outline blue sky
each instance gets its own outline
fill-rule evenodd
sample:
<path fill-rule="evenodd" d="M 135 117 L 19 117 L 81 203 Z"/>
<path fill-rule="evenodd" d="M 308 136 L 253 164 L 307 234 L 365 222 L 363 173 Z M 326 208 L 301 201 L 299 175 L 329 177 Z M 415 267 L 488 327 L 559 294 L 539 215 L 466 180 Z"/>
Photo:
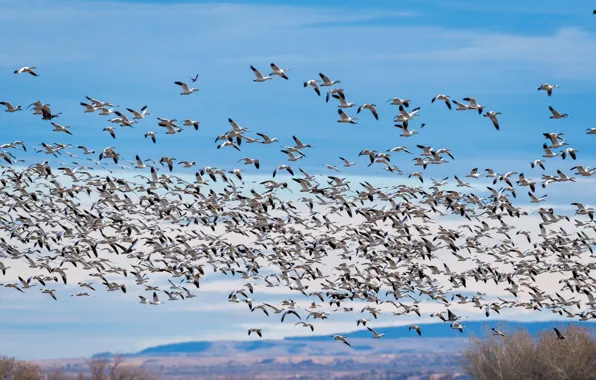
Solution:
<path fill-rule="evenodd" d="M 543 132 L 562 132 L 579 154 L 578 162 L 555 160 L 547 169 L 568 171 L 575 164 L 594 165 L 596 136 L 584 135 L 593 124 L 592 107 L 596 100 L 596 17 L 584 2 L 526 1 L 475 2 L 463 1 L 334 1 L 328 2 L 234 1 L 215 3 L 180 1 L 0 1 L 0 33 L 6 37 L 0 55 L 1 100 L 25 106 L 36 100 L 52 104 L 52 110 L 64 113 L 56 122 L 72 126 L 73 137 L 51 131 L 50 124 L 25 112 L 0 114 L 0 144 L 22 139 L 29 145 L 58 142 L 85 145 L 98 151 L 113 144 L 125 159 L 170 157 L 197 162 L 197 167 L 242 167 L 236 161 L 245 155 L 262 160 L 261 174 L 246 166 L 247 173 L 269 175 L 274 167 L 287 161 L 280 147 L 292 144 L 292 134 L 315 146 L 298 165 L 313 174 L 331 174 L 322 164 L 340 165 L 339 155 L 359 163 L 342 171 L 342 176 L 385 176 L 384 181 L 394 183 L 380 165 L 366 168 L 366 159 L 357 157 L 361 148 L 384 150 L 403 144 L 415 153 L 417 144 L 451 149 L 456 159 L 445 167 L 430 167 L 424 175 L 439 178 L 455 173 L 463 177 L 473 167 L 530 172 L 529 162 L 542 156 Z M 227 305 L 225 292 L 214 289 L 199 292 L 199 298 L 179 306 L 167 305 L 147 312 L 130 297 L 99 294 L 93 299 L 82 300 L 63 297 L 59 303 L 37 294 L 24 296 L 0 287 L 0 353 L 25 357 L 77 356 L 102 351 L 132 351 L 158 342 L 194 339 L 244 338 L 245 328 L 228 328 L 239 320 L 264 321 L 260 316 L 247 315 L 240 305 Z M 356 125 L 337 124 L 336 101 L 327 104 L 302 82 L 318 78 L 319 71 L 340 81 L 349 101 L 378 104 L 379 122 L 365 111 Z M 109 101 L 125 109 L 148 105 L 151 115 L 131 129 L 118 128 L 116 141 L 103 131 L 108 119 L 84 112 L 79 104 L 87 96 Z M 280 145 L 242 145 L 243 152 L 215 148 L 214 138 L 228 130 L 228 116 L 252 131 L 280 138 Z M 497 132 L 488 119 L 473 112 L 450 111 L 441 103 L 429 103 L 440 92 L 458 100 L 471 95 L 490 110 L 501 111 L 501 131 Z M 421 106 L 420 116 L 411 125 L 421 134 L 403 139 L 391 121 L 398 109 L 385 103 L 390 97 L 411 98 L 412 107 Z M 155 117 L 201 120 L 199 132 L 187 127 L 180 135 L 168 136 L 155 122 Z M 569 193 L 578 201 L 591 202 L 590 183 L 582 182 L 571 188 L 549 190 L 549 199 L 565 205 Z M 250 64 L 268 74 L 270 61 L 289 68 L 289 79 L 254 84 Z M 182 97 L 174 81 L 187 81 L 198 72 L 200 92 Z M 392 161 L 408 174 L 415 169 L 409 155 L 394 154 Z M 25 65 L 37 65 L 39 78 L 12 74 L 12 70 Z M 535 89 L 543 82 L 561 85 L 550 98 Z M 573 116 L 565 120 L 550 120 L 549 105 Z M 31 163 L 52 158 L 30 152 L 19 156 Z M 148 130 L 159 131 L 157 145 L 142 137 Z M 354 321 L 339 316 L 335 329 L 344 330 Z M 175 169 L 180 173 L 194 174 L 195 169 Z M 355 108 L 346 112 L 354 117 Z"/>

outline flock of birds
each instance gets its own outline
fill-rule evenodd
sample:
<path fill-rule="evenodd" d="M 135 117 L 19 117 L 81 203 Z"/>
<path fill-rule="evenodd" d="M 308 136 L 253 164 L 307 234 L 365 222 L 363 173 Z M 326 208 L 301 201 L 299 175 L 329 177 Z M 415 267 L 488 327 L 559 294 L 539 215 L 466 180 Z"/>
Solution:
<path fill-rule="evenodd" d="M 0 145 L 0 155 L 4 161 L 0 183 L 1 230 L 0 274 L 6 276 L 24 269 L 38 272 L 30 276 L 14 273 L 15 282 L 3 283 L 4 289 L 25 293 L 36 287 L 56 301 L 61 297 L 60 285 L 69 284 L 69 272 L 88 272 L 73 297 L 85 297 L 98 290 L 127 293 L 132 283 L 148 294 L 139 296 L 141 304 L 162 305 L 164 294 L 170 302 L 194 298 L 208 273 L 240 277 L 245 284 L 229 294 L 228 302 L 247 305 L 248 311 L 281 316 L 281 322 L 316 330 L 308 320 L 326 320 L 336 313 L 353 312 L 377 317 L 389 313 L 399 316 L 421 317 L 425 303 L 444 309 L 429 314 L 463 333 L 463 317 L 455 314 L 452 305 L 467 305 L 489 316 L 507 309 L 544 310 L 582 321 L 596 318 L 595 280 L 589 272 L 596 267 L 593 254 L 594 209 L 575 202 L 575 216 L 556 213 L 553 208 L 538 208 L 538 233 L 532 232 L 528 212 L 513 203 L 522 187 L 527 188 L 530 202 L 537 204 L 547 199 L 535 193 L 552 184 L 575 182 L 575 178 L 557 169 L 556 174 L 543 174 L 541 183 L 515 171 L 497 173 L 491 169 L 472 168 L 465 178 L 476 181 L 483 177 L 492 181 L 483 198 L 472 191 L 485 192 L 457 176 L 428 181 L 423 174 L 428 165 L 447 164 L 455 155 L 450 150 L 417 144 L 417 156 L 412 147 L 398 146 L 385 152 L 367 148 L 358 153 L 368 166 L 381 165 L 389 172 L 416 179 L 417 186 L 397 180 L 394 186 L 377 187 L 367 181 L 355 184 L 337 175 L 311 175 L 295 165 L 312 146 L 293 136 L 293 144 L 280 149 L 288 160 L 275 168 L 270 179 L 259 183 L 264 189 L 260 192 L 246 185 L 240 168 L 202 167 L 190 178 L 175 174 L 179 167 L 194 168 L 197 162 L 163 156 L 159 161 L 121 156 L 113 145 L 100 150 L 68 143 L 44 143 L 36 147 L 17 141 Z M 325 102 L 337 100 L 338 123 L 358 124 L 358 117 L 347 113 L 368 111 L 375 120 L 380 119 L 375 103 L 357 104 L 349 101 L 339 82 L 319 72 L 319 78 L 302 82 L 319 96 L 326 90 Z M 86 96 L 82 111 L 111 117 L 105 131 L 116 139 L 118 127 L 131 127 L 149 117 L 148 107 L 120 110 L 114 104 Z M 229 118 L 230 129 L 215 138 L 217 149 L 242 150 L 243 144 L 274 145 L 280 141 L 263 133 L 254 134 Z M 545 171 L 555 158 L 576 160 L 578 151 L 565 142 L 563 133 L 544 133 L 543 156 L 529 163 L 532 170 Z M 500 128 L 497 111 L 489 111 L 473 97 L 464 98 L 461 102 L 439 93 L 431 103 L 441 102 L 450 110 L 476 112 L 490 120 L 497 132 Z M 419 133 L 409 127 L 421 108 L 410 108 L 411 99 L 392 98 L 388 102 L 398 109 L 394 121 L 404 139 Z M 70 126 L 57 123 L 62 113 L 37 100 L 27 108 L 53 126 L 55 132 L 76 136 Z M 277 304 L 258 301 L 258 290 L 278 286 L 307 298 L 306 302 L 287 299 Z M 200 121 L 157 118 L 157 127 L 172 136 L 189 127 L 199 130 Z M 288 70 L 271 63 L 271 72 L 266 77 L 253 65 L 254 82 L 261 83 L 278 78 L 290 81 Z M 56 167 L 46 160 L 25 164 L 17 156 L 28 148 L 62 160 Z M 409 154 L 421 171 L 406 173 L 393 163 Z M 537 280 L 558 276 L 558 291 L 549 293 L 539 287 Z M 476 290 L 476 284 L 488 284 L 511 295 L 494 297 Z M 184 97 L 196 92 L 197 74 L 189 83 L 176 81 Z M 342 165 L 325 165 L 330 172 L 338 173 L 358 163 L 339 156 Z M 596 169 L 574 164 L 575 176 L 590 177 Z M 260 158 L 243 156 L 238 162 L 260 170 Z M 361 317 L 356 323 L 367 328 L 375 339 L 383 337 Z M 13 73 L 38 76 L 37 67 L 22 67 Z M 537 88 L 551 97 L 558 86 L 544 83 Z M 22 111 L 22 106 L 0 101 L 8 113 Z M 302 197 L 289 201 L 285 195 L 294 185 Z M 463 224 L 449 229 L 442 220 L 460 218 Z M 553 120 L 569 116 L 549 106 Z M 157 144 L 160 129 L 143 134 Z M 421 326 L 412 323 L 408 329 L 422 336 Z M 139 182 L 120 173 L 138 172 Z M 264 328 L 252 328 L 247 332 L 263 336 Z M 350 345 L 345 336 L 333 335 L 334 339 Z M 567 232 L 561 225 L 571 224 L 576 232 Z M 93 165 L 77 159 L 84 155 Z M 505 336 L 503 332 L 493 329 L 494 335 Z M 559 340 L 565 337 L 555 328 Z M 596 127 L 586 133 L 596 135 Z"/>

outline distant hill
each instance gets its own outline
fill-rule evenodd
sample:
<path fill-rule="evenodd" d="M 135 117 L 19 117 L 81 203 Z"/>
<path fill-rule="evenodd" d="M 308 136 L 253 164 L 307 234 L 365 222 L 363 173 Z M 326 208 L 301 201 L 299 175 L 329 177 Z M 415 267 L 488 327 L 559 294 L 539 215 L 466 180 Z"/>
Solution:
<path fill-rule="evenodd" d="M 205 356 L 227 356 L 236 354 L 247 353 L 267 355 L 283 355 L 314 354 L 318 355 L 333 354 L 348 355 L 352 352 L 364 353 L 363 352 L 388 354 L 406 351 L 405 346 L 408 352 L 431 349 L 440 351 L 452 348 L 454 344 L 464 344 L 467 337 L 482 335 L 485 330 L 494 327 L 506 332 L 518 329 L 525 329 L 534 335 L 541 331 L 550 330 L 555 326 L 565 328 L 570 325 L 586 325 L 595 326 L 596 323 L 583 322 L 550 321 L 538 322 L 492 321 L 462 321 L 465 328 L 463 333 L 450 328 L 448 323 L 419 324 L 422 330 L 422 337 L 418 337 L 415 331 L 408 331 L 408 325 L 395 327 L 381 327 L 375 326 L 375 331 L 386 334 L 380 339 L 373 339 L 371 334 L 366 328 L 339 334 L 346 336 L 352 343 L 351 349 L 331 339 L 329 335 L 317 335 L 293 337 L 287 337 L 282 340 L 257 339 L 249 341 L 207 341 L 185 342 L 161 345 L 147 348 L 139 352 L 124 355 L 137 357 L 150 356 L 167 356 L 182 355 Z M 390 342 L 400 339 L 408 341 L 408 345 L 396 345 Z M 99 357 L 111 356 L 110 352 L 93 355 Z"/>

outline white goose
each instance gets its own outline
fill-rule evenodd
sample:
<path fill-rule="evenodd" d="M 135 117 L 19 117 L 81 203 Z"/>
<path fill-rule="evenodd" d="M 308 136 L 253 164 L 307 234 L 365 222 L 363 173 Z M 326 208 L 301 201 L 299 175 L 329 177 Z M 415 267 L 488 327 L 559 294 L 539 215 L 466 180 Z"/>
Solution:
<path fill-rule="evenodd" d="M 551 106 L 549 106 L 549 110 L 550 110 L 552 114 L 553 115 L 549 117 L 552 119 L 556 119 L 567 118 L 569 117 L 567 113 L 562 114 L 555 109 Z"/>
<path fill-rule="evenodd" d="M 378 114 L 376 108 L 375 109 L 376 105 L 374 104 L 367 104 L 365 103 L 360 106 L 357 111 L 358 115 L 363 109 L 368 109 L 373 115 L 376 120 L 379 120 Z"/>
<path fill-rule="evenodd" d="M 180 95 L 189 95 L 195 92 L 199 91 L 199 89 L 197 88 L 189 88 L 187 84 L 184 82 L 178 81 L 174 82 L 174 83 L 182 88 L 182 93 L 181 91 Z"/>
<path fill-rule="evenodd" d="M 498 118 L 497 120 L 497 115 L 501 115 L 502 114 L 501 112 L 489 111 L 482 116 L 490 118 L 494 126 L 497 130 L 500 130 L 499 123 Z"/>
<path fill-rule="evenodd" d="M 340 116 L 340 120 L 337 120 L 338 123 L 346 123 L 357 124 L 356 120 L 359 118 L 355 117 L 349 117 L 342 109 L 338 109 L 338 113 Z"/>
<path fill-rule="evenodd" d="M 270 74 L 270 76 L 277 75 L 287 80 L 289 79 L 285 72 L 289 71 L 290 70 L 286 68 L 284 69 L 279 68 L 276 64 L 272 63 L 270 65 L 272 71 Z"/>
<path fill-rule="evenodd" d="M 260 72 L 260 71 L 256 69 L 252 64 L 250 67 L 256 77 L 257 78 L 252 81 L 257 82 L 265 82 L 266 80 L 270 80 L 274 78 L 271 76 L 263 76 Z"/>
<path fill-rule="evenodd" d="M 319 96 L 321 95 L 320 90 L 317 83 L 321 81 L 317 80 L 309 80 L 305 82 L 304 83 L 304 87 L 311 86 L 317 94 Z"/>
<path fill-rule="evenodd" d="M 431 103 L 433 103 L 437 100 L 443 100 L 448 108 L 451 110 L 452 108 L 449 96 L 443 94 L 439 94 L 432 99 Z"/>
<path fill-rule="evenodd" d="M 326 76 L 322 73 L 318 73 L 321 78 L 323 82 L 321 85 L 321 86 L 330 87 L 336 84 L 338 84 L 342 82 L 339 80 L 335 80 L 333 81 L 331 80 Z"/>
<path fill-rule="evenodd" d="M 551 85 L 547 83 L 545 83 L 538 87 L 538 91 L 542 90 L 547 92 L 548 96 L 551 96 L 554 88 L 559 88 L 559 86 L 557 85 Z"/>
<path fill-rule="evenodd" d="M 142 107 L 140 111 L 137 111 L 133 109 L 129 108 L 126 109 L 134 115 L 133 119 L 142 119 L 146 116 L 151 114 L 147 111 L 147 105 L 146 105 Z"/>
<path fill-rule="evenodd" d="M 6 107 L 5 113 L 6 112 L 10 112 L 10 113 L 23 110 L 22 109 L 20 104 L 16 107 L 12 106 L 12 104 L 8 102 L 0 102 L 0 105 L 2 105 Z"/>
<path fill-rule="evenodd" d="M 14 71 L 14 74 L 28 73 L 33 76 L 40 76 L 34 71 L 36 68 L 36 66 L 32 66 L 30 67 L 24 66 L 26 67 L 22 67 Z"/>

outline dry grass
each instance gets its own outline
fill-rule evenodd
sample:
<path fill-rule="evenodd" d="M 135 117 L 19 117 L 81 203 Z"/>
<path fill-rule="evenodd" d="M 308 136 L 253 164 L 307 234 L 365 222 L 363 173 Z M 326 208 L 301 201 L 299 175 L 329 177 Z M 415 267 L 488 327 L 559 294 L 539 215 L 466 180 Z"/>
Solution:
<path fill-rule="evenodd" d="M 596 379 L 596 332 L 593 328 L 573 327 L 560 331 L 567 338 L 563 340 L 557 340 L 553 330 L 541 332 L 537 337 L 533 336 L 526 330 L 504 331 L 506 337 L 494 336 L 492 331 L 487 329 L 483 336 L 471 338 L 471 344 L 464 349 L 462 366 L 469 375 L 480 380 L 515 380 L 519 379 L 536 380 L 583 380 Z"/>
<path fill-rule="evenodd" d="M 116 357 L 109 359 L 91 359 L 87 361 L 88 369 L 85 373 L 81 372 L 75 375 L 72 374 L 68 375 L 58 370 L 53 370 L 48 373 L 44 373 L 40 366 L 26 361 L 21 361 L 6 357 L 0 357 L 0 380 L 69 380 L 73 379 L 82 380 L 157 380 L 161 378 L 141 367 L 127 365 L 121 357 Z"/>

